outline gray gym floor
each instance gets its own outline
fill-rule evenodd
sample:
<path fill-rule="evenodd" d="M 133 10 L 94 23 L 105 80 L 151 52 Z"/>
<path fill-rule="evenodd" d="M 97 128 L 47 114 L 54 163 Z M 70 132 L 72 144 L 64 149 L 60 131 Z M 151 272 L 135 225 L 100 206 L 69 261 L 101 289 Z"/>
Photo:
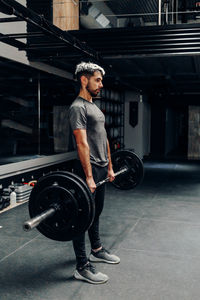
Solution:
<path fill-rule="evenodd" d="M 200 288 L 200 164 L 192 162 L 167 163 L 145 162 L 145 177 L 143 183 L 134 190 L 128 191 L 116 190 L 113 186 L 107 185 L 106 201 L 101 220 L 102 241 L 108 249 L 120 256 L 122 262 L 118 265 L 96 264 L 97 268 L 108 275 L 110 279 L 105 285 L 94 285 L 74 280 L 72 276 L 74 270 L 75 262 L 71 242 L 63 243 L 50 240 L 42 236 L 35 230 L 29 233 L 22 232 L 22 222 L 28 218 L 27 203 L 0 215 L 0 235 L 1 239 L 0 258 L 0 299 L 33 300 L 62 300 L 66 299 L 79 300 L 96 300 L 100 299 L 109 300 L 166 300 L 199 300 Z M 89 244 L 87 240 L 87 248 L 89 254 Z"/>

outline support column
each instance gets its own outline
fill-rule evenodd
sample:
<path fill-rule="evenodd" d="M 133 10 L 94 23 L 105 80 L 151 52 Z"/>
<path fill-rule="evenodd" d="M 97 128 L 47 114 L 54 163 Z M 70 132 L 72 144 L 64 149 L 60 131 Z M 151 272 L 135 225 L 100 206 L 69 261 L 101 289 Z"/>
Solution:
<path fill-rule="evenodd" d="M 79 0 L 53 0 L 53 24 L 63 30 L 78 30 L 79 28 Z"/>
<path fill-rule="evenodd" d="M 183 0 L 179 3 L 181 3 L 181 11 L 186 12 L 187 8 L 187 1 L 185 0 Z M 181 14 L 181 22 L 183 23 L 187 23 L 188 19 L 188 18 L 187 14 L 183 14 L 185 13 Z"/>
<path fill-rule="evenodd" d="M 168 1 L 165 1 L 164 6 L 165 18 L 165 22 L 163 23 L 168 24 L 168 17 L 169 9 L 169 5 Z"/>
<path fill-rule="evenodd" d="M 161 12 L 161 8 L 162 0 L 158 0 L 158 25 L 161 25 L 161 16 L 162 16 Z"/>
<path fill-rule="evenodd" d="M 179 23 L 178 22 L 178 0 L 175 0 L 175 11 L 176 11 L 175 24 Z"/>
<path fill-rule="evenodd" d="M 36 153 L 40 155 L 41 153 L 41 130 L 40 132 L 41 128 L 41 87 L 40 72 L 38 74 L 38 104 L 37 102 L 38 110 L 38 153 Z"/>

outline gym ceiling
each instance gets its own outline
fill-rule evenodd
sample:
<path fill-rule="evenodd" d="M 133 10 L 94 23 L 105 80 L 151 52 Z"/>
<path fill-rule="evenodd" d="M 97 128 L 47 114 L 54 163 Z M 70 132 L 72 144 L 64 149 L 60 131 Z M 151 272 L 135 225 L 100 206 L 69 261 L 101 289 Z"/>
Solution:
<path fill-rule="evenodd" d="M 0 11 L 7 14 L 10 20 L 0 19 L 0 22 L 12 22 L 15 18 L 27 22 L 28 33 L 11 34 L 6 36 L 0 33 L 1 41 L 14 46 L 21 50 L 25 50 L 30 60 L 49 64 L 63 70 L 73 72 L 75 64 L 83 59 L 101 63 L 106 68 L 107 74 L 106 80 L 113 85 L 122 86 L 146 93 L 162 93 L 174 95 L 198 95 L 200 91 L 200 27 L 198 21 L 198 11 L 194 13 L 196 0 L 178 1 L 178 8 L 179 14 L 176 21 L 177 24 L 169 25 L 163 22 L 162 26 L 157 26 L 158 16 L 158 0 L 152 0 L 129 0 L 101 1 L 114 13 L 106 17 L 112 21 L 123 22 L 124 27 L 115 27 L 96 29 L 81 28 L 77 31 L 63 31 L 51 24 L 51 12 L 47 8 L 48 1 L 27 1 L 27 9 L 14 0 L 0 0 Z M 92 1 L 85 1 L 81 4 L 80 19 L 87 14 Z M 25 44 L 22 38 L 28 38 Z"/>

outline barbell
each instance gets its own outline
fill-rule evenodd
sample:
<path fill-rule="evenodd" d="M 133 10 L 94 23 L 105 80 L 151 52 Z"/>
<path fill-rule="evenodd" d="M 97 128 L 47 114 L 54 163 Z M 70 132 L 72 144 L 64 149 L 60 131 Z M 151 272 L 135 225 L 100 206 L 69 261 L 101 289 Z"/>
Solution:
<path fill-rule="evenodd" d="M 64 171 L 55 171 L 40 178 L 30 194 L 29 205 L 29 212 L 31 219 L 23 223 L 23 228 L 25 231 L 29 231 L 36 227 L 43 235 L 53 240 L 60 241 L 67 241 L 72 240 L 89 229 L 89 228 L 93 222 L 95 214 L 95 205 L 93 196 L 84 180 L 72 172 Z M 112 159 L 113 169 L 115 173 L 115 180 L 111 183 L 119 189 L 126 190 L 134 188 L 142 181 L 144 174 L 143 164 L 140 158 L 131 150 L 122 150 L 112 153 Z M 109 176 L 96 184 L 97 188 L 109 181 Z"/>

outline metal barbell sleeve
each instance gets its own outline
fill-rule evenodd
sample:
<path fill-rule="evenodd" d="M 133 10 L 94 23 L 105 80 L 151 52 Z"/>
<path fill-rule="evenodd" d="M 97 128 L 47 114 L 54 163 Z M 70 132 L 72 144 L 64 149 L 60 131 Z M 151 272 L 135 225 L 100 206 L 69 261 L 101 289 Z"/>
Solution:
<path fill-rule="evenodd" d="M 23 228 L 25 231 L 29 231 L 36 227 L 43 221 L 54 215 L 57 209 L 52 207 L 50 208 L 49 209 L 45 211 L 33 218 L 24 222 L 23 227 Z"/>

